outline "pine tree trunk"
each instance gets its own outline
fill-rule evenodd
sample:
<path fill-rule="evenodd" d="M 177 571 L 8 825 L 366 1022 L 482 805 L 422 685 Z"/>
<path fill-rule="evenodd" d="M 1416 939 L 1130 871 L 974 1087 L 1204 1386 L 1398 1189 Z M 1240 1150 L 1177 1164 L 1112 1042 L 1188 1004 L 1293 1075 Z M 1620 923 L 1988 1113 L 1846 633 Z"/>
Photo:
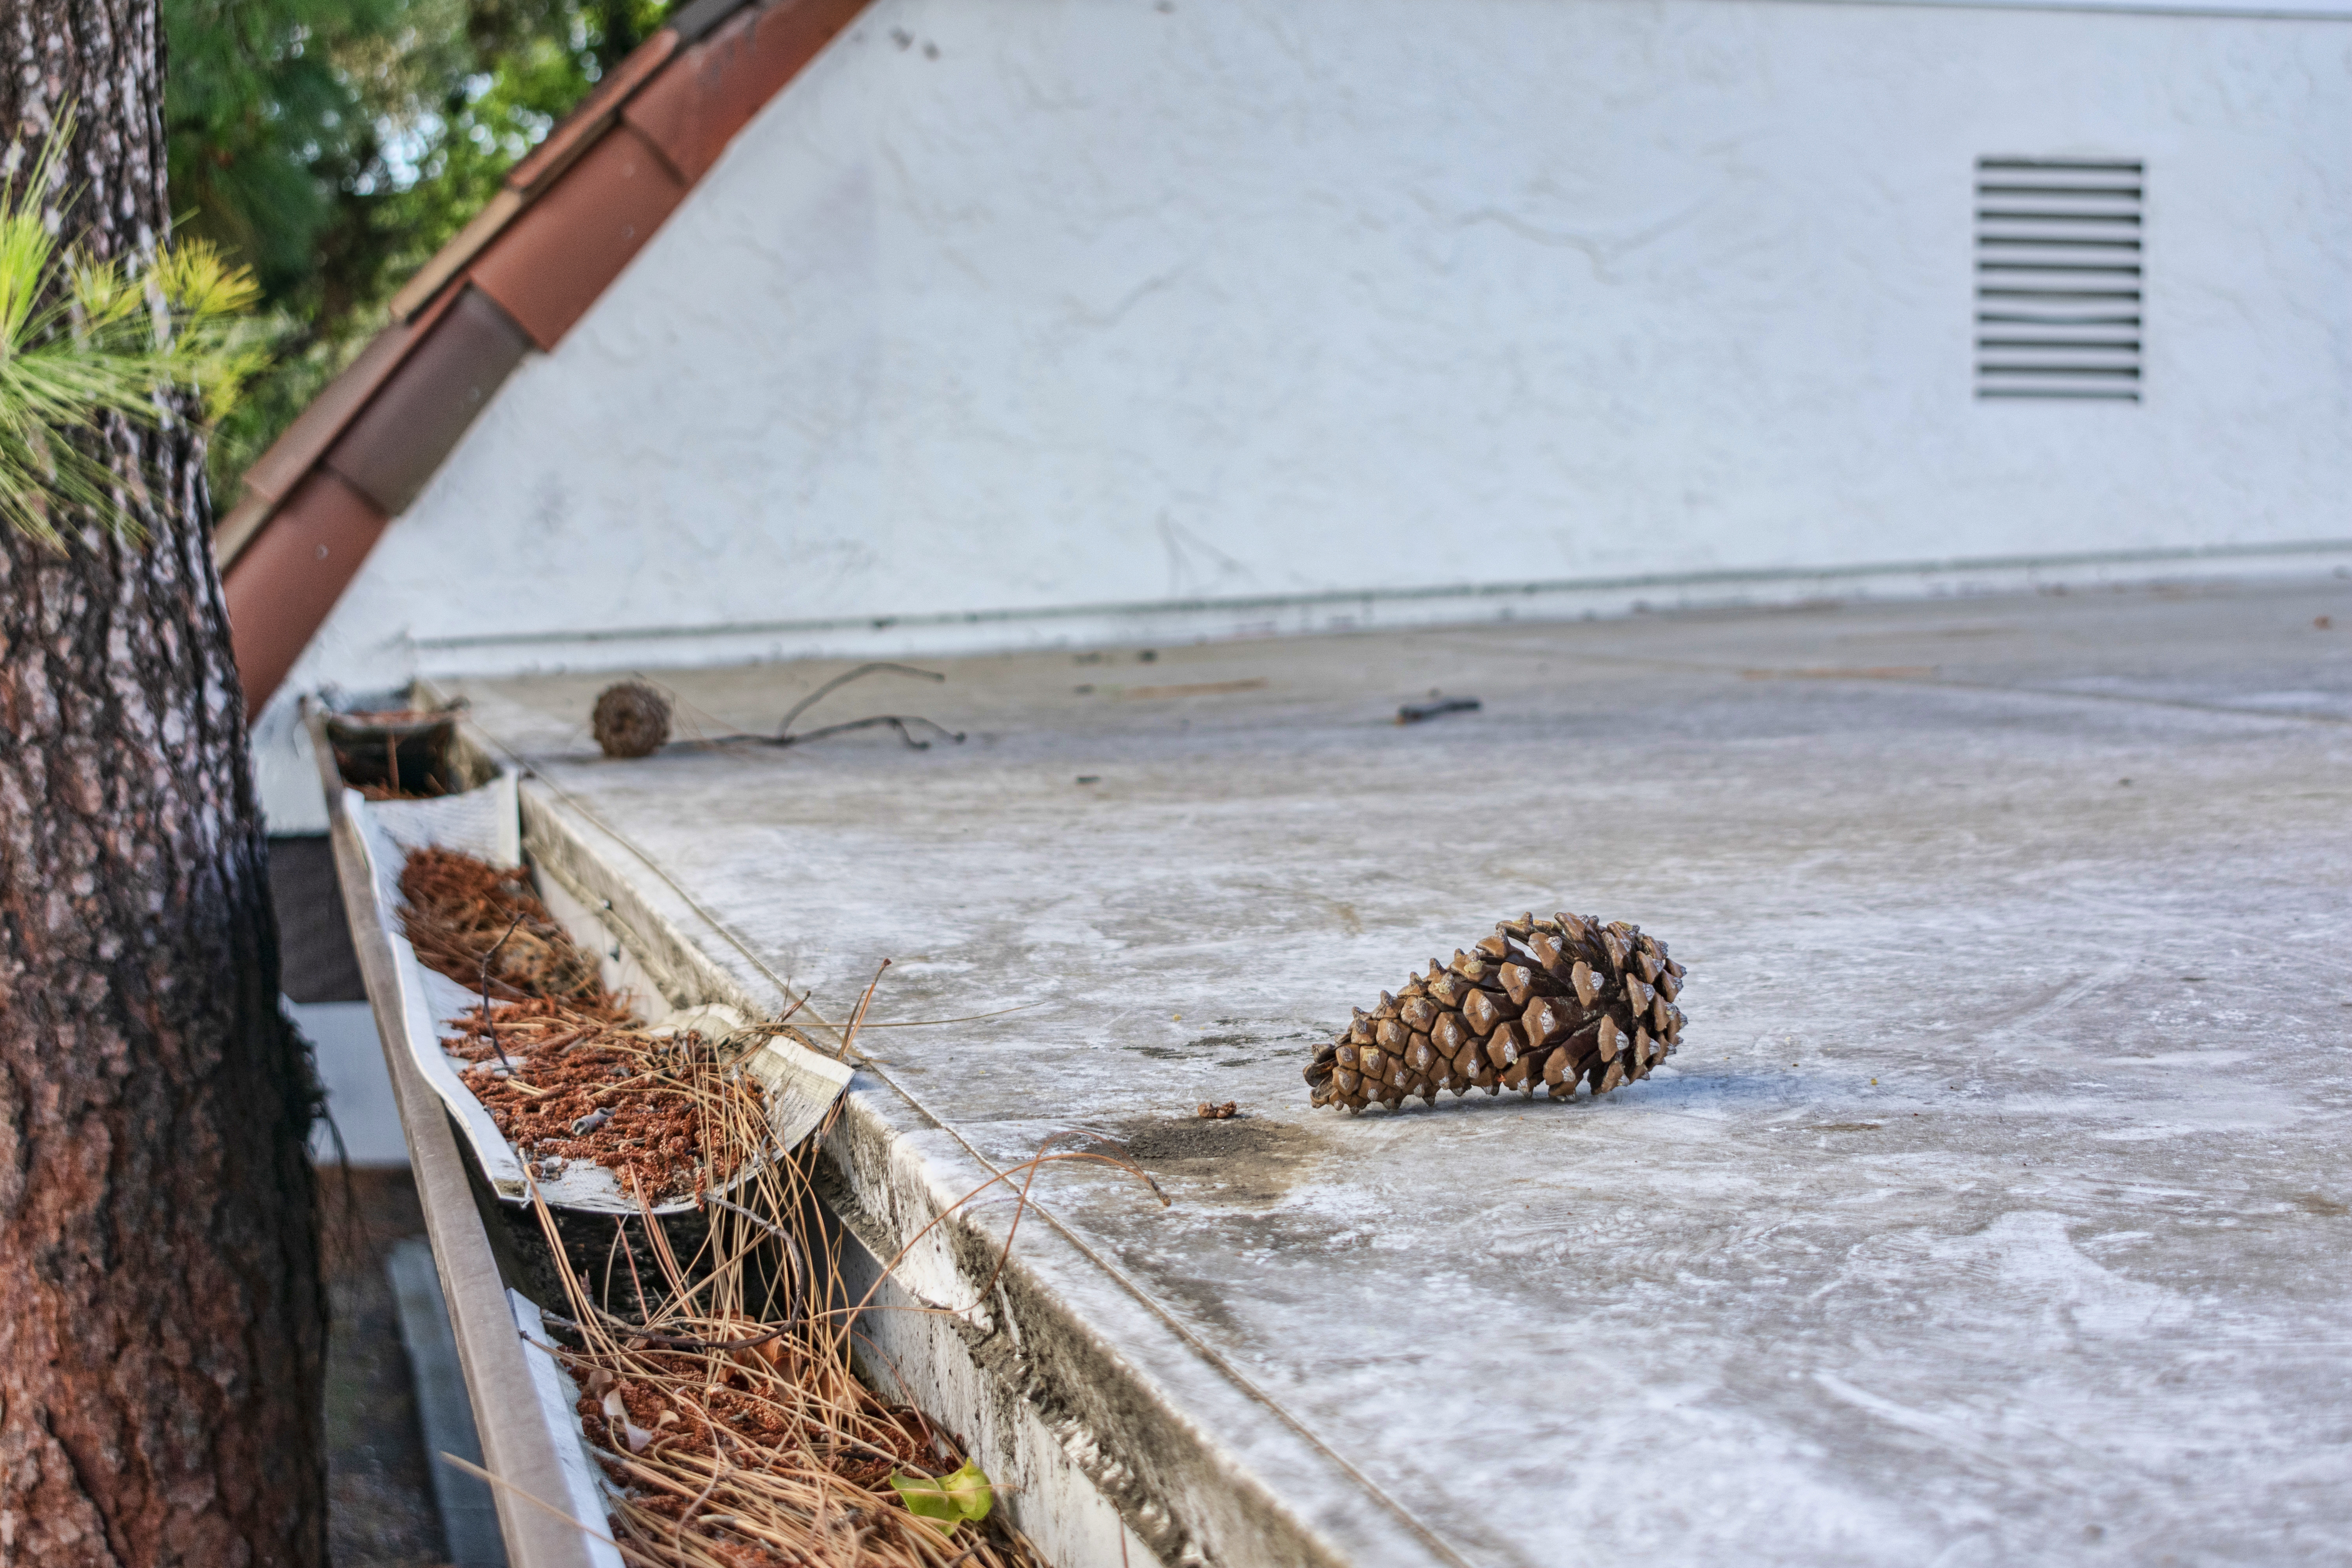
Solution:
<path fill-rule="evenodd" d="M 277 1011 L 278 963 L 259 823 L 222 595 L 211 556 L 201 439 L 186 429 L 146 437 L 109 432 L 145 539 L 133 544 L 90 527 L 60 551 L 0 531 L 0 1565 L 318 1563 L 324 1554 L 320 1400 L 325 1321 L 305 1137 L 316 1092 L 307 1056 Z M 22 169 L 53 117 L 69 106 L 78 117 L 60 227 L 104 255 L 140 254 L 167 233 L 161 26 L 154 0 L 0 0 L 0 123 L 12 136 L 8 174 Z"/>

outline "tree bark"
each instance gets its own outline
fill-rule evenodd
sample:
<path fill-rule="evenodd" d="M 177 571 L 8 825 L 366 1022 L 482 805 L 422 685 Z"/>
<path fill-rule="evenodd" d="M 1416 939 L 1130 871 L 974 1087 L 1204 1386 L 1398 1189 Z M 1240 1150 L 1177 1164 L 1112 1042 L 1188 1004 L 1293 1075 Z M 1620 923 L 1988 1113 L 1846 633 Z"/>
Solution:
<path fill-rule="evenodd" d="M 326 1325 L 306 1139 L 317 1095 L 305 1047 L 278 1015 L 278 956 L 239 688 L 210 540 L 201 435 L 185 426 L 156 434 L 106 431 L 142 540 L 131 542 L 92 523 L 58 550 L 0 530 L 0 1565 L 316 1564 L 325 1552 L 320 1389 Z M 52 120 L 69 106 L 78 119 L 64 184 L 49 195 L 62 230 L 100 254 L 137 258 L 167 235 L 161 26 L 154 0 L 0 0 L 0 128 L 12 137 L 5 173 L 18 178 Z"/>

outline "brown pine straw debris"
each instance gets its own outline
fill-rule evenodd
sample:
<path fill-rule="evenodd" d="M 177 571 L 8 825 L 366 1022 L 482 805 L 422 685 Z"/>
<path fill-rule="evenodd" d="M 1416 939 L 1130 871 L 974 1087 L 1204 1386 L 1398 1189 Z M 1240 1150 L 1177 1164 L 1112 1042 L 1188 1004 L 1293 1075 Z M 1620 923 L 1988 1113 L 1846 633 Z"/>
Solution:
<path fill-rule="evenodd" d="M 603 986 L 595 957 L 581 949 L 530 889 L 530 872 L 524 868 L 500 868 L 461 852 L 426 847 L 410 852 L 400 876 L 403 929 L 421 963 L 494 1000 L 560 999 L 585 1010 L 613 1012 L 616 1023 L 624 1016 Z"/>
<path fill-rule="evenodd" d="M 959 1524 L 952 1532 L 909 1512 L 890 1484 L 892 1478 L 939 1478 L 959 1470 L 967 1458 L 955 1438 L 909 1404 L 887 1397 L 852 1370 L 854 1352 L 884 1381 L 895 1376 L 859 1327 L 881 1284 L 850 1302 L 839 1265 L 838 1236 L 803 1222 L 817 1207 L 810 1179 L 824 1128 L 797 1152 L 760 1165 L 732 1199 L 708 1202 L 711 1225 L 699 1251 L 681 1264 L 648 1209 L 639 1218 L 662 1278 L 624 1279 L 620 1294 L 639 1303 L 638 1321 L 631 1323 L 596 1306 L 597 1284 L 584 1273 L 565 1275 L 572 1318 L 551 1317 L 565 1342 L 550 1348 L 583 1391 L 575 1406 L 594 1460 L 622 1495 L 610 1502 L 612 1536 L 630 1563 L 691 1568 L 1045 1568 L 1034 1547 L 994 1508 L 981 1525 Z M 1000 1184 L 1013 1187 L 1018 1206 L 1005 1244 L 1007 1256 L 1038 1168 L 1067 1159 L 1108 1163 L 1151 1185 L 1140 1170 L 1092 1146 L 1059 1149 L 1052 1139 L 1033 1159 L 968 1193 L 957 1209 Z M 723 1110 L 714 1137 L 755 1141 L 763 1128 L 738 1103 Z M 552 1216 L 541 1201 L 537 1209 L 551 1248 L 562 1256 Z M 989 1300 L 993 1272 L 973 1299 Z"/>
<path fill-rule="evenodd" d="M 485 1002 L 449 1022 L 460 1031 L 440 1042 L 449 1054 L 477 1064 L 459 1074 L 509 1143 L 547 1179 L 571 1160 L 593 1160 L 658 1202 L 726 1184 L 735 1173 L 704 1157 L 705 1103 L 712 1095 L 734 1095 L 758 1105 L 761 1086 L 745 1073 L 721 1071 L 715 1044 L 690 1034 L 672 1039 L 655 1037 L 602 984 L 599 966 L 530 891 L 526 868 L 501 868 L 460 852 L 429 847 L 412 851 L 400 875 L 403 928 L 421 963 L 481 993 Z"/>
<path fill-rule="evenodd" d="M 570 1161 L 590 1161 L 613 1170 L 624 1188 L 657 1202 L 728 1185 L 738 1172 L 741 1152 L 731 1147 L 717 1161 L 706 1157 L 705 1133 L 714 1099 L 740 1100 L 759 1114 L 763 1089 L 755 1077 L 722 1065 L 720 1047 L 692 1032 L 663 1038 L 614 1017 L 611 1009 L 580 1010 L 559 1001 L 538 1000 L 473 1008 L 456 1021 L 463 1032 L 441 1041 L 446 1051 L 475 1062 L 459 1076 L 489 1112 L 500 1132 L 542 1179 L 552 1178 Z"/>
<path fill-rule="evenodd" d="M 473 1063 L 462 1075 L 527 1160 L 535 1210 L 565 1289 L 568 1316 L 549 1313 L 558 1342 L 546 1346 L 584 1391 L 574 1406 L 592 1456 L 612 1486 L 607 1519 L 574 1521 L 610 1538 L 635 1568 L 1048 1568 L 1001 1509 L 951 1527 L 913 1514 L 891 1481 L 951 1476 L 968 1458 L 958 1440 L 909 1403 L 876 1388 L 897 1374 L 860 1327 L 864 1315 L 888 1310 L 963 1312 L 992 1297 L 993 1271 L 970 1301 L 944 1309 L 880 1308 L 874 1296 L 930 1228 L 1001 1185 L 1016 1203 L 996 1271 L 1011 1255 L 1038 1170 L 1068 1160 L 1113 1165 L 1167 1203 L 1150 1176 L 1085 1132 L 1050 1138 L 1028 1162 L 991 1177 L 908 1240 L 861 1299 L 851 1301 L 840 1264 L 841 1229 L 824 1226 L 812 1173 L 840 1104 L 796 1151 L 775 1150 L 757 1080 L 732 1068 L 727 1049 L 694 1036 L 652 1037 L 605 991 L 572 980 L 598 970 L 527 891 L 528 877 L 444 850 L 414 853 L 402 880 L 410 941 L 442 973 L 478 984 L 487 961 L 493 985 L 527 993 L 546 975 L 570 991 L 491 999 L 461 1016 L 445 1047 Z M 621 1219 L 601 1282 L 577 1270 L 536 1184 L 552 1159 L 604 1163 L 636 1201 L 645 1247 L 626 1246 Z M 709 1219 L 698 1248 L 681 1263 L 651 1204 L 691 1191 Z M 841 1038 L 849 1057 L 875 987 L 868 985 Z M 529 929 L 527 959 L 510 963 L 503 942 Z M 639 1254 L 656 1259 L 658 1278 L 640 1275 Z M 604 1303 L 632 1304 L 625 1319 Z"/>

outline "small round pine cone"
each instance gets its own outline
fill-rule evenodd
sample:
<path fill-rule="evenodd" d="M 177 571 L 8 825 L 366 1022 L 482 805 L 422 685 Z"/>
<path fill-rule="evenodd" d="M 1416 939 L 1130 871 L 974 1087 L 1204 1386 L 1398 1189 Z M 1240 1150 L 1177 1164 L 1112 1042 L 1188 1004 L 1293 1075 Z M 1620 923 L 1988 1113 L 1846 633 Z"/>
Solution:
<path fill-rule="evenodd" d="M 592 715 L 592 728 L 597 742 L 607 756 L 635 759 L 651 754 L 669 739 L 671 710 L 667 700 L 656 689 L 644 682 L 629 681 L 611 685 L 599 695 Z"/>

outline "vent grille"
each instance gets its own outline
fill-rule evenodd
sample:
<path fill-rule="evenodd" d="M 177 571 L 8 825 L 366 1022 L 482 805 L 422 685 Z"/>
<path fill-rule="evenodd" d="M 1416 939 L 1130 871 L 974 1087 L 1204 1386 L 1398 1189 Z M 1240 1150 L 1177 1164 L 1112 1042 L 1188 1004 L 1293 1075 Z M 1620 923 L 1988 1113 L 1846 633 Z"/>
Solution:
<path fill-rule="evenodd" d="M 1976 395 L 1981 399 L 2029 398 L 2139 402 L 2142 396 L 2144 165 L 2136 161 L 1990 157 L 1978 160 L 1976 177 Z"/>

